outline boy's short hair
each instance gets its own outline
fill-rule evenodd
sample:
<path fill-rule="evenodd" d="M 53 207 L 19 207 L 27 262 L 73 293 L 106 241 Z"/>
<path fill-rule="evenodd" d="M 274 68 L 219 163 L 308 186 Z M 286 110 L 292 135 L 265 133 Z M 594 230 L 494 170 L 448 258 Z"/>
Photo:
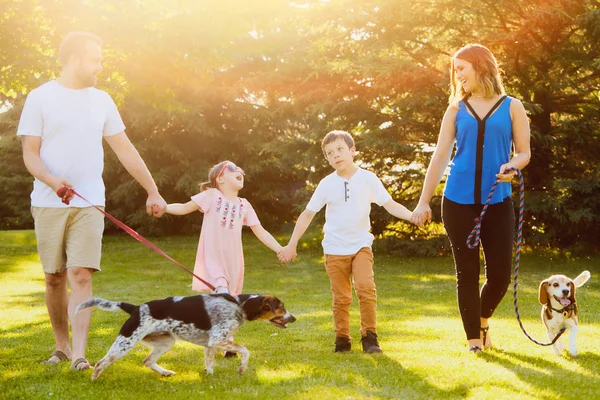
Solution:
<path fill-rule="evenodd" d="M 62 65 L 65 65 L 73 55 L 82 55 L 85 50 L 85 45 L 89 40 L 98 44 L 102 47 L 103 43 L 102 39 L 92 33 L 82 32 L 72 32 L 67 34 L 62 41 L 59 48 L 59 58 Z"/>
<path fill-rule="evenodd" d="M 325 155 L 325 149 L 324 151 L 325 146 L 337 140 L 342 139 L 348 146 L 349 149 L 355 146 L 354 141 L 352 137 L 348 132 L 340 130 L 333 130 L 326 134 L 326 135 L 322 141 L 322 150 Z"/>

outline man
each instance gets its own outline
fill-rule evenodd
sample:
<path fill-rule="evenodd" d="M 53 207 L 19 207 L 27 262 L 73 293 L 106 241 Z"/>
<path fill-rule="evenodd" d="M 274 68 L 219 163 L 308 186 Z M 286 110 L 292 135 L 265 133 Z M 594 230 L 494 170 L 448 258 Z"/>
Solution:
<path fill-rule="evenodd" d="M 43 364 L 54 364 L 71 359 L 71 369 L 84 370 L 92 367 L 84 355 L 92 311 L 75 312 L 76 306 L 92 298 L 91 280 L 93 272 L 100 270 L 101 242 L 104 225 L 104 215 L 79 198 L 68 198 L 70 205 L 64 204 L 56 191 L 65 186 L 74 189 L 96 206 L 105 207 L 105 188 L 102 180 L 103 160 L 102 137 L 107 142 L 125 168 L 148 193 L 146 205 L 148 214 L 160 218 L 166 209 L 166 204 L 144 162 L 124 132 L 125 127 L 111 97 L 105 92 L 94 88 L 98 75 L 102 70 L 102 39 L 85 32 L 74 32 L 67 35 L 60 45 L 59 56 L 63 69 L 59 78 L 42 85 L 29 93 L 22 113 L 17 135 L 21 136 L 25 166 L 35 179 L 31 199 L 39 255 L 45 273 L 46 289 L 46 303 L 57 348 Z M 72 327 L 72 349 L 69 342 L 69 319 Z M 67 280 L 71 290 L 70 297 L 67 290 Z"/>

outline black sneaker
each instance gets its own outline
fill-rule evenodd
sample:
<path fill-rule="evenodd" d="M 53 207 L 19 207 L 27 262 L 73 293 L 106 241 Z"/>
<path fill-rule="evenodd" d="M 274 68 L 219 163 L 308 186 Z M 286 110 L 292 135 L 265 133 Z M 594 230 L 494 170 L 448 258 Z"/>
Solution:
<path fill-rule="evenodd" d="M 347 352 L 351 350 L 351 342 L 350 338 L 346 337 L 336 337 L 335 344 L 335 348 L 334 352 Z"/>
<path fill-rule="evenodd" d="M 361 339 L 363 350 L 363 352 L 370 353 L 382 353 L 382 349 L 380 348 L 378 343 L 377 334 L 371 331 L 367 331 L 366 336 L 363 336 Z"/>

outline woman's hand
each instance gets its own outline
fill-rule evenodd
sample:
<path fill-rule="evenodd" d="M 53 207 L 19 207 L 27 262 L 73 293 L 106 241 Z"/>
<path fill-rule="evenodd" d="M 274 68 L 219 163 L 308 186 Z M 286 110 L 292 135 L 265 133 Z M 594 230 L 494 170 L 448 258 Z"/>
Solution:
<path fill-rule="evenodd" d="M 412 213 L 411 219 L 411 223 L 415 224 L 421 228 L 424 228 L 425 222 L 431 222 L 432 212 L 429 204 L 419 204 Z"/>
<path fill-rule="evenodd" d="M 495 175 L 498 178 L 499 182 L 511 182 L 513 178 L 517 173 L 515 170 L 509 171 L 506 170 L 513 168 L 515 168 L 512 164 L 508 163 L 501 165 L 499 173 Z"/>

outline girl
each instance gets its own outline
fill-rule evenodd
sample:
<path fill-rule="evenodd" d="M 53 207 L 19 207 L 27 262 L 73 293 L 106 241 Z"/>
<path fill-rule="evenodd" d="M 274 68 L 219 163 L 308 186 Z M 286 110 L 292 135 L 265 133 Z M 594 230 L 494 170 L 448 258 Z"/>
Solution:
<path fill-rule="evenodd" d="M 168 204 L 166 212 L 173 215 L 184 215 L 198 210 L 204 213 L 198 249 L 195 264 L 194 273 L 212 284 L 215 288 L 215 293 L 228 293 L 235 297 L 241 293 L 243 285 L 244 265 L 242 242 L 242 226 L 246 225 L 250 227 L 259 240 L 276 253 L 280 252 L 282 248 L 273 236 L 263 228 L 253 208 L 247 200 L 238 197 L 238 192 L 243 188 L 245 172 L 231 161 L 224 161 L 210 168 L 207 181 L 200 185 L 200 193 L 191 197 L 191 201 L 184 204 Z M 206 285 L 194 278 L 192 288 L 196 291 L 205 292 L 210 290 Z"/>
<path fill-rule="evenodd" d="M 448 165 L 453 148 L 456 143 L 456 153 L 451 163 L 442 201 L 442 219 L 452 247 L 456 271 L 459 308 L 470 351 L 476 354 L 492 346 L 488 330 L 488 320 L 505 294 L 510 281 L 514 231 L 514 212 L 511 196 L 510 182 L 515 172 L 504 172 L 509 168 L 523 169 L 530 160 L 530 133 L 528 120 L 522 103 L 518 100 L 505 95 L 496 60 L 492 53 L 483 45 L 473 44 L 461 48 L 453 57 L 451 63 L 451 89 L 450 102 L 443 119 L 436 149 L 429 165 L 420 199 L 411 221 L 420 226 L 431 219 L 430 201 Z M 495 191 L 481 227 L 481 242 L 485 258 L 485 270 L 486 280 L 479 292 L 479 248 L 469 249 L 466 244 L 467 238 L 474 226 L 492 186 L 498 177 L 501 182 Z"/>

